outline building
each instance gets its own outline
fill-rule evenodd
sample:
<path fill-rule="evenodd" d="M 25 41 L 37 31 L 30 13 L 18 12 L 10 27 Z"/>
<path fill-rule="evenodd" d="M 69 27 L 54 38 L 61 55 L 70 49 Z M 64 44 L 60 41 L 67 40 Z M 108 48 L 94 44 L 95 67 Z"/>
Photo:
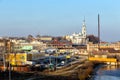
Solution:
<path fill-rule="evenodd" d="M 72 47 L 72 43 L 71 42 L 66 40 L 61 40 L 55 39 L 53 40 L 46 45 L 49 47 L 51 47 L 59 49 L 60 48 L 71 48 Z"/>
<path fill-rule="evenodd" d="M 39 50 L 39 51 L 45 48 L 46 48 L 46 44 L 40 41 L 35 40 L 30 42 L 29 42 L 22 40 L 16 40 L 18 41 L 14 42 L 13 48 L 13 52 L 16 51 L 14 52 L 18 52 L 26 50 L 30 51 L 34 49 L 35 50 Z"/>
<path fill-rule="evenodd" d="M 42 41 L 51 41 L 52 39 L 52 37 L 50 36 L 41 36 L 40 39 Z"/>
<path fill-rule="evenodd" d="M 32 62 L 35 62 L 33 61 L 39 59 L 44 56 L 44 54 L 32 53 L 27 54 L 29 53 L 10 53 L 5 55 L 5 59 L 6 63 L 10 61 L 10 64 L 13 66 L 20 66 L 27 65 L 28 64 L 32 65 Z M 30 63 L 31 61 L 31 64 Z"/>
<path fill-rule="evenodd" d="M 71 41 L 74 45 L 86 45 L 87 43 L 87 39 L 86 35 L 87 35 L 86 27 L 85 20 L 83 22 L 82 29 L 81 33 L 74 33 L 71 35 L 66 36 L 66 39 Z"/>
<path fill-rule="evenodd" d="M 107 50 L 109 51 L 110 50 L 114 51 L 113 50 L 117 51 L 120 50 L 120 42 L 111 43 L 105 42 L 101 42 L 100 45 L 100 50 L 108 51 Z M 91 52 L 92 51 L 98 51 L 98 44 L 94 44 L 91 42 L 90 41 L 87 45 L 87 51 Z"/>

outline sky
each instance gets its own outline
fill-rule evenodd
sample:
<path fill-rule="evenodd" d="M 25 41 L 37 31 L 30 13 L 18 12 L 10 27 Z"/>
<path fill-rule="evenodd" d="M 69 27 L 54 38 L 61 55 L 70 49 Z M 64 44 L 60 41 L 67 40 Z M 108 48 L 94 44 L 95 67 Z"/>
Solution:
<path fill-rule="evenodd" d="M 87 33 L 88 35 L 92 34 L 97 36 L 97 27 L 98 23 L 97 18 L 98 14 L 100 14 L 100 18 L 101 34 L 101 40 L 111 42 L 120 41 L 120 16 L 120 0 L 0 0 L 0 36 L 26 36 L 30 34 L 31 34 L 34 36 L 35 36 L 39 34 L 41 35 L 58 36 L 70 35 L 75 32 L 77 33 L 81 32 L 82 24 L 85 16 L 86 25 L 87 29 Z"/>

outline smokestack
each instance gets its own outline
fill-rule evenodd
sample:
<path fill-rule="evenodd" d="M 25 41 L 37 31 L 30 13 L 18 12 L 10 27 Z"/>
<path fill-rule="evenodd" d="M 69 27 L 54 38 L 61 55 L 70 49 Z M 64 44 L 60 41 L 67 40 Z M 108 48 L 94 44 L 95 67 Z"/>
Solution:
<path fill-rule="evenodd" d="M 100 49 L 100 17 L 98 13 L 98 49 Z"/>

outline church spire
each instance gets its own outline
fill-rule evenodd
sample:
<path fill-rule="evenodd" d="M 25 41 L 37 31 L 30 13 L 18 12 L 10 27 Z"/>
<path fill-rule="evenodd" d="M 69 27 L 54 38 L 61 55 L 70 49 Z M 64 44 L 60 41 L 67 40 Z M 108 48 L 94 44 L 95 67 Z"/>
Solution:
<path fill-rule="evenodd" d="M 84 17 L 84 23 L 85 21 L 85 15 Z"/>
<path fill-rule="evenodd" d="M 85 20 L 85 16 L 84 18 L 82 28 L 82 34 L 85 39 L 86 37 L 86 27 Z"/>
<path fill-rule="evenodd" d="M 85 17 L 84 15 L 83 25 L 85 25 Z"/>

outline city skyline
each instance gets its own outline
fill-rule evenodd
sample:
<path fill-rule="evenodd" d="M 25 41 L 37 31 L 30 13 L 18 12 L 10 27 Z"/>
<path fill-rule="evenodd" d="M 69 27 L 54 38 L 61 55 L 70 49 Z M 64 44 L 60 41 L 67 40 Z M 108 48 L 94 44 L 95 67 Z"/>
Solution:
<path fill-rule="evenodd" d="M 100 15 L 101 35 L 101 40 L 111 42 L 120 41 L 120 36 L 119 38 L 120 30 L 119 32 L 120 26 L 119 28 L 120 22 L 119 24 L 120 18 L 120 14 L 119 7 L 120 7 L 119 3 L 120 1 L 118 0 L 115 1 L 111 0 L 107 0 L 103 1 L 103 0 L 98 1 L 92 0 L 89 1 L 87 0 L 42 0 L 0 0 L 0 11 L 1 9 L 0 18 L 0 25 L 1 27 L 0 32 L 0 36 L 26 36 L 30 34 L 35 35 L 39 34 L 43 35 L 60 36 L 69 35 L 75 32 L 81 32 L 82 23 L 84 19 L 84 15 L 85 17 L 87 30 L 87 34 L 93 34 L 97 36 L 97 18 L 98 12 Z"/>

